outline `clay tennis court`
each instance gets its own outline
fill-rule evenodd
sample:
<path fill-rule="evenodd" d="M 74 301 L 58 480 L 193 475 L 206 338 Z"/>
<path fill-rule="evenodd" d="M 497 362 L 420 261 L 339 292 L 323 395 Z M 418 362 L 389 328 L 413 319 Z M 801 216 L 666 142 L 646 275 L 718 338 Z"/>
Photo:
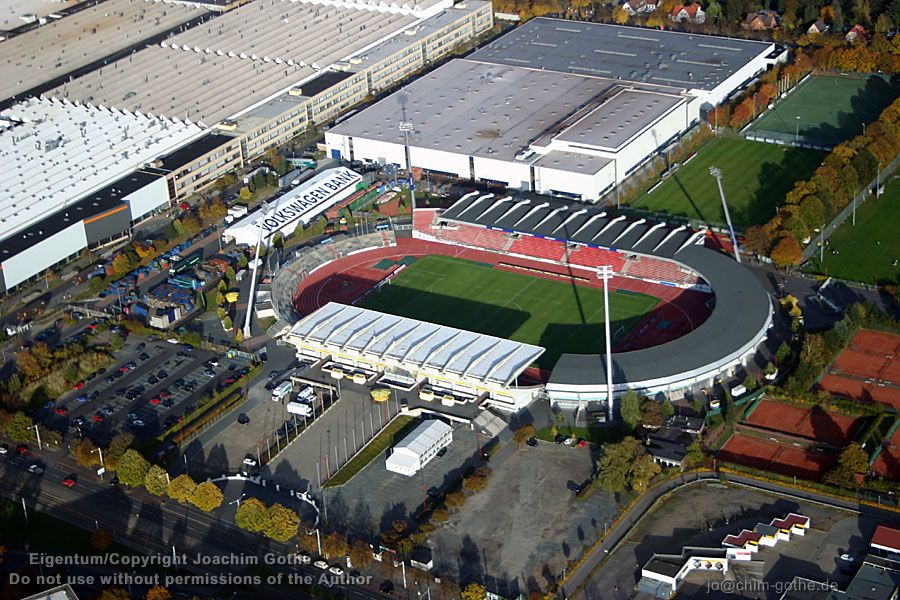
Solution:
<path fill-rule="evenodd" d="M 860 424 L 860 420 L 849 416 L 830 413 L 818 406 L 808 408 L 765 399 L 760 402 L 745 420 L 745 424 L 819 441 L 838 446 L 843 446 L 850 440 Z"/>
<path fill-rule="evenodd" d="M 847 349 L 841 353 L 818 384 L 819 388 L 828 392 L 860 400 L 880 402 L 900 410 L 900 361 L 896 360 L 900 352 L 900 335 L 886 333 L 862 328 L 850 342 Z"/>
<path fill-rule="evenodd" d="M 835 452 L 800 448 L 795 446 L 735 433 L 719 451 L 717 457 L 721 460 L 735 463 L 759 469 L 769 470 L 786 475 L 794 475 L 804 478 L 817 480 L 834 466 L 836 459 Z"/>
<path fill-rule="evenodd" d="M 900 352 L 900 335 L 887 333 L 866 329 L 861 329 L 854 337 L 851 341 L 850 346 L 854 348 L 869 352 L 880 354 L 897 356 Z"/>

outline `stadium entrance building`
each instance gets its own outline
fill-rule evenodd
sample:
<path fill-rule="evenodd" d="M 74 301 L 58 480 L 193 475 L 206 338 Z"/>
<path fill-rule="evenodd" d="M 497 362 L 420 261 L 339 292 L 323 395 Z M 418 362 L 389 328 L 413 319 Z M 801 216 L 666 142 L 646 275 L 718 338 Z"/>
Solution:
<path fill-rule="evenodd" d="M 267 246 L 269 241 L 277 232 L 286 238 L 292 234 L 300 224 L 305 226 L 331 208 L 364 187 L 363 176 L 347 168 L 341 167 L 324 171 L 303 184 L 276 199 L 266 212 L 259 209 L 227 228 L 224 233 L 225 239 L 240 245 L 255 245 L 262 229 L 262 243 Z"/>

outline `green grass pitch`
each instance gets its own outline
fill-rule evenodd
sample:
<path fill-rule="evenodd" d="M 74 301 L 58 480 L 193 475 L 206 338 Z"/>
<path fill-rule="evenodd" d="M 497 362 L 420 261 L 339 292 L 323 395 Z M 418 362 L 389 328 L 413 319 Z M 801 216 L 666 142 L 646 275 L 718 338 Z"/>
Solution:
<path fill-rule="evenodd" d="M 361 305 L 367 308 L 545 347 L 546 351 L 537 363 L 542 368 L 551 368 L 562 353 L 601 353 L 605 350 L 603 290 L 501 270 L 469 261 L 443 256 L 428 256 L 417 261 L 402 272 L 379 292 L 366 299 Z M 610 292 L 612 328 L 614 341 L 620 339 L 647 313 L 657 305 L 658 299 L 638 293 Z"/>
<path fill-rule="evenodd" d="M 811 176 L 824 158 L 824 152 L 792 148 L 731 137 L 719 137 L 706 146 L 691 160 L 650 193 L 634 202 L 635 207 L 693 218 L 709 223 L 724 224 L 725 218 L 715 178 L 708 171 L 713 164 L 721 169 L 730 215 L 735 228 L 740 229 L 765 223 L 775 214 L 775 207 L 780 203 L 796 181 Z"/>
<path fill-rule="evenodd" d="M 900 282 L 900 267 L 894 265 L 894 260 L 900 262 L 900 237 L 897 233 L 897 228 L 900 223 L 900 178 L 893 178 L 878 199 L 871 197 L 857 209 L 856 226 L 852 226 L 852 218 L 848 218 L 830 237 L 824 252 L 824 265 L 820 265 L 818 254 L 811 262 L 811 268 L 819 273 L 848 280 L 880 285 Z"/>
<path fill-rule="evenodd" d="M 808 78 L 751 125 L 749 131 L 761 134 L 773 132 L 777 138 L 792 141 L 799 135 L 799 140 L 823 146 L 835 145 L 863 132 L 863 124 L 875 121 L 880 114 L 900 93 L 900 81 L 891 81 L 890 76 L 874 75 L 864 78 L 817 75 Z"/>

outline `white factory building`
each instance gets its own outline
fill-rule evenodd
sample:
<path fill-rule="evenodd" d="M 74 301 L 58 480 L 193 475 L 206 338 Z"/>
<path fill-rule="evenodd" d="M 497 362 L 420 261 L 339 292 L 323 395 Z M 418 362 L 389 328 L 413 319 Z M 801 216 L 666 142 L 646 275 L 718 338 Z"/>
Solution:
<path fill-rule="evenodd" d="M 784 55 L 771 43 L 541 18 L 535 19 L 463 59 L 454 60 L 326 132 L 326 144 L 332 157 L 405 167 L 405 132 L 398 127 L 401 122 L 412 123 L 409 139 L 411 165 L 437 175 L 494 184 L 509 188 L 595 201 L 697 122 L 703 111 L 722 101 Z"/>
<path fill-rule="evenodd" d="M 428 419 L 419 424 L 411 433 L 394 446 L 385 464 L 387 470 L 410 477 L 414 475 L 436 456 L 437 452 L 452 443 L 452 428 L 446 423 L 437 419 Z"/>

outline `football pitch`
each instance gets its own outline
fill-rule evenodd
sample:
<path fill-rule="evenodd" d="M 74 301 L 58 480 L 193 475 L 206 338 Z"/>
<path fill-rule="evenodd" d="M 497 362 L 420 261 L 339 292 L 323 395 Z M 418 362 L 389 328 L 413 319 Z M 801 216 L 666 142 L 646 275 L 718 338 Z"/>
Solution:
<path fill-rule="evenodd" d="M 773 109 L 764 114 L 749 127 L 748 131 L 763 136 L 789 141 L 797 141 L 824 146 L 833 146 L 863 132 L 863 124 L 874 122 L 880 114 L 900 93 L 900 82 L 884 75 L 872 75 L 868 77 L 850 77 L 815 75 L 810 77 L 791 91 L 784 99 L 777 101 Z"/>
<path fill-rule="evenodd" d="M 880 285 L 900 282 L 900 267 L 893 265 L 896 260 L 900 266 L 900 238 L 897 234 L 897 226 L 900 221 L 900 178 L 893 178 L 878 199 L 871 197 L 857 208 L 856 225 L 852 226 L 852 219 L 847 219 L 830 237 L 824 252 L 824 265 L 819 265 L 819 254 L 810 261 L 811 266 L 819 273 L 848 280 Z"/>
<path fill-rule="evenodd" d="M 573 285 L 567 282 L 550 280 L 498 269 L 492 266 L 444 256 L 428 256 L 418 260 L 404 270 L 379 292 L 367 298 L 361 305 L 366 308 L 546 347 L 546 352 L 538 359 L 538 367 L 550 369 L 562 353 L 601 353 L 605 351 L 603 289 Z M 657 305 L 658 299 L 642 294 L 614 290 L 610 295 L 610 315 L 612 322 L 613 342 L 620 339 Z"/>
<path fill-rule="evenodd" d="M 720 137 L 708 144 L 689 162 L 676 171 L 650 193 L 635 201 L 635 207 L 659 212 L 685 216 L 712 224 L 725 224 L 725 218 L 715 178 L 708 172 L 711 166 L 717 166 L 721 171 L 731 219 L 736 229 L 766 223 L 775 213 L 776 208 L 796 181 L 811 176 L 824 158 L 824 152 L 782 146 L 732 137 Z"/>

